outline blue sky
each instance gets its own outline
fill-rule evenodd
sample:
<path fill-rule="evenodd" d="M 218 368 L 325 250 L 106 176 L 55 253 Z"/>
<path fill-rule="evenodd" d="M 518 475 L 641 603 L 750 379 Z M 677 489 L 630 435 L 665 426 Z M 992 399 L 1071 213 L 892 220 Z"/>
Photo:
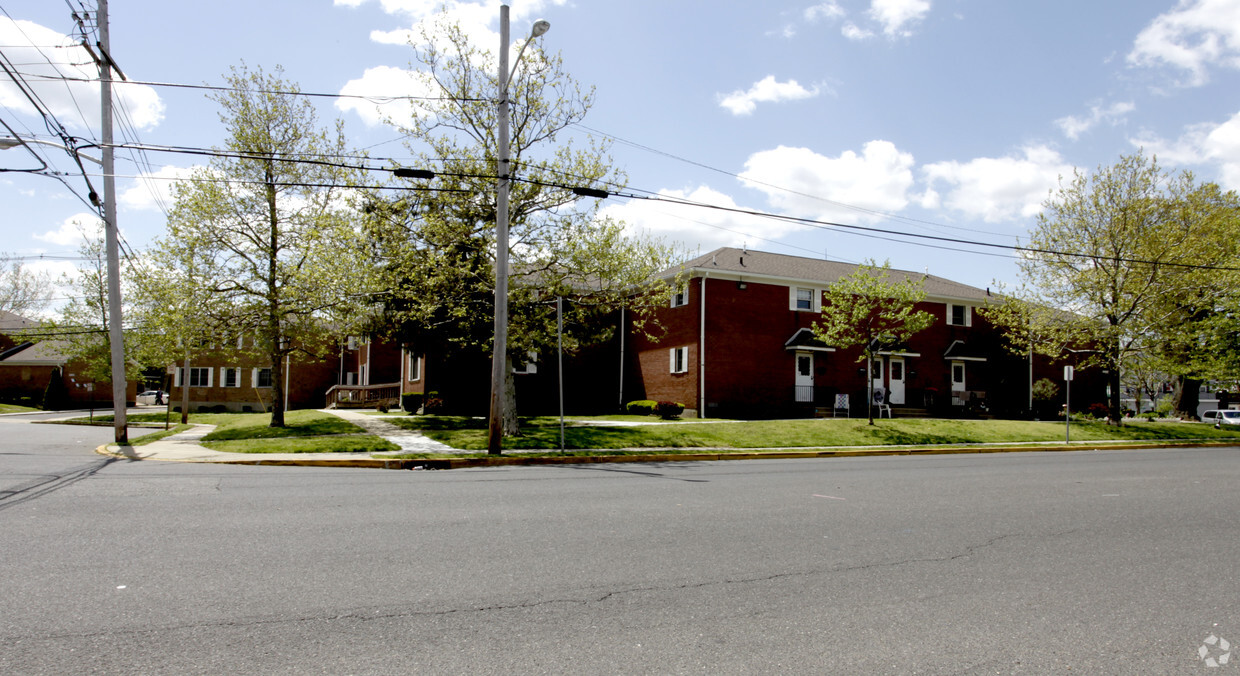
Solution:
<path fill-rule="evenodd" d="M 1012 252 L 940 242 L 934 249 L 899 232 L 1013 245 L 1026 235 L 1049 192 L 1076 168 L 1087 171 L 1143 147 L 1170 170 L 1190 169 L 1201 180 L 1240 190 L 1240 0 L 1165 0 L 998 2 L 991 0 L 863 0 L 743 2 L 511 0 L 514 38 L 524 35 L 537 17 L 552 22 L 542 46 L 563 56 L 566 69 L 597 93 L 594 107 L 572 139 L 598 131 L 619 139 L 610 153 L 635 190 L 724 206 L 874 228 L 866 236 L 838 228 L 813 227 L 723 211 L 609 198 L 605 210 L 634 228 L 702 252 L 724 245 L 857 262 L 870 258 L 984 287 L 1019 281 Z M 410 31 L 444 4 L 418 0 L 319 0 L 195 3 L 111 0 L 112 56 L 132 81 L 218 85 L 234 63 L 283 68 L 307 92 L 394 95 L 416 93 L 407 76 Z M 74 43 L 70 8 L 81 0 L 0 2 L 0 50 L 73 136 L 99 138 L 97 87 L 38 78 L 53 71 L 82 77 L 94 71 Z M 78 236 L 72 222 L 90 220 L 83 181 L 63 151 L 40 147 L 40 153 L 74 191 L 45 176 L 0 172 L 0 250 L 25 256 L 73 254 Z M 215 105 L 199 91 L 156 86 L 119 86 L 134 139 L 150 144 L 209 147 L 223 142 Z M 119 222 L 127 242 L 138 251 L 163 232 L 161 193 L 195 161 L 189 156 L 148 152 L 146 165 L 118 156 Z M 342 117 L 351 144 L 379 157 L 408 158 L 397 131 L 381 123 L 373 103 L 359 99 L 321 100 L 321 118 Z M 0 74 L 0 119 L 23 134 L 50 141 L 43 121 L 8 79 Z M 446 7 L 488 49 L 497 49 L 499 2 L 451 2 Z M 28 168 L 38 164 L 21 148 L 0 152 L 0 168 Z"/>

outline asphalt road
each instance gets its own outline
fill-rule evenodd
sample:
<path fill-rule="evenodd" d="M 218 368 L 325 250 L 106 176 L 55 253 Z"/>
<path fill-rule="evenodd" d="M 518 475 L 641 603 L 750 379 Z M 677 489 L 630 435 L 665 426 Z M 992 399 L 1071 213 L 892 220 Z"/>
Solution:
<path fill-rule="evenodd" d="M 106 460 L 91 454 L 81 430 L 0 422 L 0 636 L 0 674 L 462 673 L 477 674 L 578 673 L 1008 674 L 1085 673 L 1118 674 L 1240 673 L 1240 659 L 1211 670 L 1198 654 L 1220 659 L 1223 641 L 1240 641 L 1239 448 L 520 468 L 434 472 L 216 466 Z M 37 475 L 61 478 L 27 490 Z M 102 444 L 111 434 L 90 429 Z"/>

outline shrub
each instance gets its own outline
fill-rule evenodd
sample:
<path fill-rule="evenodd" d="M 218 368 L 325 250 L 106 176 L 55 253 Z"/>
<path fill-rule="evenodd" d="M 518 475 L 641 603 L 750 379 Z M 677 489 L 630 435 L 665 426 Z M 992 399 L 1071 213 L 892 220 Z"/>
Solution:
<path fill-rule="evenodd" d="M 378 404 L 376 408 L 378 412 L 383 413 L 389 413 L 389 407 L 386 401 L 385 401 Z"/>
<path fill-rule="evenodd" d="M 1108 417 L 1110 408 L 1107 405 L 1099 402 L 1096 402 L 1089 405 L 1086 412 L 1090 415 L 1097 419 L 1104 419 Z"/>
<path fill-rule="evenodd" d="M 658 401 L 654 408 L 653 413 L 664 419 L 671 419 L 679 417 L 684 410 L 684 405 L 679 403 L 667 401 Z"/>
<path fill-rule="evenodd" d="M 625 406 L 625 412 L 632 415 L 653 415 L 658 402 L 651 400 L 636 400 L 628 402 Z"/>
<path fill-rule="evenodd" d="M 423 413 L 428 415 L 440 413 L 444 408 L 445 405 L 443 399 L 439 397 L 437 392 L 431 392 L 426 394 L 422 407 Z"/>
<path fill-rule="evenodd" d="M 212 406 L 211 411 L 213 413 L 225 413 L 229 410 L 226 405 L 219 404 Z"/>
<path fill-rule="evenodd" d="M 422 408 L 425 397 L 423 393 L 402 393 L 401 398 L 401 406 L 410 415 L 415 414 Z"/>
<path fill-rule="evenodd" d="M 52 369 L 50 379 L 44 395 L 42 408 L 49 411 L 65 409 L 68 399 L 68 392 L 63 380 L 60 368 L 57 367 Z"/>

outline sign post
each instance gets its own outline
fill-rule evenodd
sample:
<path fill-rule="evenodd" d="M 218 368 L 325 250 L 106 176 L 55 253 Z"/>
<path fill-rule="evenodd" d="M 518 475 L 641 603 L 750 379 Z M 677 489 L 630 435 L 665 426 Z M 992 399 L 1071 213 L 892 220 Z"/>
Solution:
<path fill-rule="evenodd" d="M 1074 367 L 1070 365 L 1064 366 L 1065 394 L 1065 442 L 1070 445 L 1070 391 L 1071 383 L 1074 377 Z"/>

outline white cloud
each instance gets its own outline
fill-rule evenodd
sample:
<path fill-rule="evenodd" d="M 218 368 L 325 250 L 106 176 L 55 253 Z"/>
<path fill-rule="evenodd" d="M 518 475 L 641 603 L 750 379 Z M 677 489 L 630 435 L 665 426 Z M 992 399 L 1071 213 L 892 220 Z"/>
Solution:
<path fill-rule="evenodd" d="M 878 220 L 881 216 L 873 212 L 895 212 L 907 207 L 909 190 L 914 184 L 912 155 L 898 150 L 890 141 L 877 140 L 866 143 L 861 154 L 846 150 L 837 157 L 826 157 L 806 148 L 781 147 L 756 153 L 748 158 L 745 171 L 741 175 L 747 186 L 764 192 L 770 205 L 781 212 L 802 217 L 853 222 Z"/>
<path fill-rule="evenodd" d="M 1148 153 L 1156 156 L 1162 165 L 1216 165 L 1219 173 L 1218 183 L 1224 188 L 1230 190 L 1240 190 L 1240 111 L 1221 124 L 1208 123 L 1197 124 L 1187 127 L 1179 139 L 1169 142 L 1154 136 L 1143 136 L 1132 139 L 1132 144 L 1143 148 Z"/>
<path fill-rule="evenodd" d="M 842 18 L 846 13 L 844 9 L 834 0 L 827 1 L 810 7 L 804 10 L 803 15 L 807 21 L 813 22 L 823 19 L 829 19 Z"/>
<path fill-rule="evenodd" d="M 841 26 L 841 34 L 846 38 L 850 40 L 857 41 L 868 39 L 874 36 L 873 32 L 862 28 L 851 22 L 847 22 Z"/>
<path fill-rule="evenodd" d="M 129 209 L 140 210 L 153 210 L 171 206 L 173 202 L 172 189 L 176 181 L 188 178 L 197 167 L 186 168 L 166 166 L 153 173 L 142 172 L 130 187 L 120 192 L 118 199 L 119 204 Z"/>
<path fill-rule="evenodd" d="M 44 106 L 68 128 L 75 131 L 97 129 L 100 123 L 100 94 L 97 69 L 91 63 L 91 56 L 71 37 L 29 21 L 0 17 L 0 44 L 4 45 L 5 54 L 11 61 L 23 64 L 21 71 L 32 76 L 25 78 L 26 84 L 38 97 Z M 134 125 L 143 131 L 157 126 L 164 117 L 164 105 L 152 87 L 118 82 L 114 89 L 116 98 L 127 111 Z M 38 113 L 33 104 L 9 78 L 0 79 L 0 105 L 25 114 L 34 115 Z M 49 45 L 58 45 L 57 49 L 39 49 Z M 59 78 L 71 78 L 68 82 Z"/>
<path fill-rule="evenodd" d="M 347 82 L 340 90 L 341 95 L 372 96 L 377 92 L 383 92 L 385 96 L 439 96 L 441 92 L 423 74 L 389 66 L 378 66 L 366 70 L 361 77 Z M 336 107 L 343 111 L 355 111 L 368 126 L 381 125 L 388 116 L 398 120 L 401 116 L 418 114 L 420 109 L 406 100 L 343 98 L 336 100 Z"/>
<path fill-rule="evenodd" d="M 1084 133 L 1101 123 L 1107 123 L 1113 126 L 1119 124 L 1127 114 L 1135 110 L 1135 105 L 1131 102 L 1117 102 L 1105 108 L 1100 105 L 1091 106 L 1089 115 L 1084 117 L 1068 116 L 1055 120 L 1055 123 L 1069 139 L 1076 140 Z"/>
<path fill-rule="evenodd" d="M 871 6 L 868 13 L 871 18 L 882 25 L 884 34 L 893 38 L 910 36 L 911 32 L 907 27 L 923 18 L 931 8 L 931 0 L 872 0 Z"/>
<path fill-rule="evenodd" d="M 692 250 L 707 251 L 724 246 L 755 245 L 763 238 L 773 240 L 803 228 L 797 224 L 728 211 L 677 205 L 674 201 L 683 200 L 730 209 L 742 208 L 729 196 L 705 185 L 690 189 L 667 189 L 659 191 L 659 196 L 673 201 L 635 200 L 625 203 L 608 203 L 600 212 L 600 216 L 623 221 L 631 234 L 656 237 Z"/>
<path fill-rule="evenodd" d="M 806 89 L 793 79 L 785 82 L 778 82 L 773 75 L 769 75 L 763 79 L 757 82 L 746 91 L 738 90 L 726 96 L 720 96 L 720 105 L 736 115 L 748 115 L 753 113 L 758 102 L 777 102 L 810 98 L 817 96 L 819 92 L 818 88 Z"/>
<path fill-rule="evenodd" d="M 1204 85 L 1208 80 L 1208 68 L 1213 65 L 1240 69 L 1240 3 L 1235 0 L 1181 0 L 1173 10 L 1159 16 L 1138 35 L 1127 58 L 1129 63 L 1140 66 L 1152 66 L 1164 64 L 1188 71 L 1188 80 L 1182 83 L 1191 86 Z"/>
<path fill-rule="evenodd" d="M 948 208 L 987 222 L 997 222 L 1018 218 L 1028 218 L 1040 213 L 1049 192 L 1057 186 L 1060 176 L 1071 176 L 1073 169 L 1057 152 L 1044 146 L 1023 148 L 1023 157 L 977 158 L 964 163 L 953 161 L 930 164 L 923 167 L 928 189 L 922 199 L 923 203 L 939 203 Z M 940 181 L 949 187 L 945 198 L 940 196 L 935 187 Z"/>
<path fill-rule="evenodd" d="M 96 214 L 84 212 L 73 215 L 60 224 L 58 228 L 39 234 L 33 234 L 34 239 L 61 246 L 71 246 L 76 247 L 82 244 L 89 238 L 97 238 L 102 230 L 102 222 Z"/>

